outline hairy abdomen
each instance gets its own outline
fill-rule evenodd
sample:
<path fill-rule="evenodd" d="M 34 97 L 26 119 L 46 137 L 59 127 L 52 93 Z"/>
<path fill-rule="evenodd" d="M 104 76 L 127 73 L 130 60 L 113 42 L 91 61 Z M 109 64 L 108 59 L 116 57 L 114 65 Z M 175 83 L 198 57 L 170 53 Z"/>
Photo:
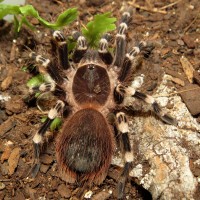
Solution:
<path fill-rule="evenodd" d="M 110 164 L 113 151 L 114 142 L 113 141 L 113 135 L 108 124 L 102 114 L 96 110 L 91 108 L 87 108 L 81 110 L 77 112 L 64 124 L 61 135 L 57 143 L 57 157 L 58 163 L 61 167 L 64 178 L 67 182 L 81 181 L 85 181 L 94 182 L 100 184 L 104 180 L 108 170 Z"/>

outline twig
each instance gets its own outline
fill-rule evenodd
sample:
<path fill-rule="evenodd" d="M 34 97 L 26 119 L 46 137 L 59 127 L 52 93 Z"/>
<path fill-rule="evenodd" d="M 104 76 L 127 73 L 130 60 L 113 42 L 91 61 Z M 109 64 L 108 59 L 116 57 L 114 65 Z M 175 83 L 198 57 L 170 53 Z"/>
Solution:
<path fill-rule="evenodd" d="M 128 2 L 128 4 L 136 8 L 137 8 L 151 12 L 159 13 L 163 14 L 167 14 L 167 12 L 163 10 L 161 10 L 157 8 L 150 8 L 143 6 L 141 6 L 132 2 Z"/>
<path fill-rule="evenodd" d="M 87 30 L 88 30 L 86 26 L 81 22 L 82 23 L 80 23 L 83 28 Z"/>
<path fill-rule="evenodd" d="M 198 18 L 199 16 L 199 12 L 189 25 L 185 28 L 183 33 L 185 34 L 188 30 L 194 23 Z"/>
<path fill-rule="evenodd" d="M 177 1 L 167 5 L 160 8 L 160 10 L 165 10 L 165 9 L 173 6 L 177 4 L 181 1 L 183 0 L 177 0 Z"/>
<path fill-rule="evenodd" d="M 195 87 L 197 88 L 193 88 L 189 89 L 176 92 L 174 92 L 169 94 L 161 95 L 156 95 L 154 96 L 155 98 L 160 97 L 165 97 L 172 96 L 173 95 L 182 93 L 195 90 L 200 90 L 200 87 Z"/>
<path fill-rule="evenodd" d="M 128 4 L 133 6 L 134 7 L 144 10 L 151 12 L 159 13 L 163 14 L 167 14 L 167 11 L 165 9 L 173 6 L 177 4 L 183 0 L 177 0 L 177 1 L 167 5 L 160 8 L 151 8 L 144 6 L 139 6 L 141 5 L 134 3 L 136 2 L 128 2 Z"/>
<path fill-rule="evenodd" d="M 0 179 L 0 182 L 7 182 L 11 181 L 11 179 Z"/>

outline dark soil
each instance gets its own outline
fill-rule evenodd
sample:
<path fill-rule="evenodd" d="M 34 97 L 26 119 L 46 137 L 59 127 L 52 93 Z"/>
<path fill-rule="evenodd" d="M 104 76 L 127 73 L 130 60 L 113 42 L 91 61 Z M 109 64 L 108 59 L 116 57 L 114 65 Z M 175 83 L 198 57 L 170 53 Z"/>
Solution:
<path fill-rule="evenodd" d="M 33 150 L 32 139 L 41 124 L 41 118 L 46 115 L 39 111 L 36 106 L 31 107 L 26 104 L 25 100 L 28 95 L 28 89 L 26 84 L 32 75 L 28 72 L 24 72 L 22 68 L 26 63 L 26 46 L 48 57 L 50 52 L 50 43 L 51 31 L 39 25 L 38 21 L 31 19 L 31 22 L 36 26 L 38 31 L 34 32 L 23 28 L 14 42 L 13 25 L 8 23 L 0 23 L 0 95 L 11 97 L 9 101 L 0 101 L 0 157 L 1 161 L 0 170 L 0 199 L 14 199 L 18 200 L 27 199 L 72 199 L 76 199 L 75 196 L 80 188 L 76 185 L 67 184 L 60 179 L 55 158 L 55 140 L 50 140 L 41 158 L 42 164 L 38 176 L 34 179 L 27 176 L 32 165 Z M 166 1 L 158 0 L 145 1 L 139 0 L 135 4 L 149 8 L 146 10 L 141 7 L 136 9 L 128 33 L 129 46 L 141 40 L 151 42 L 155 47 L 149 58 L 144 59 L 142 67 L 134 75 L 145 74 L 145 83 L 143 84 L 142 91 L 148 94 L 152 94 L 162 79 L 164 73 L 171 75 L 174 78 L 170 86 L 175 86 L 178 91 L 186 91 L 182 95 L 183 100 L 189 109 L 192 115 L 200 120 L 200 100 L 199 96 L 200 80 L 200 14 L 200 4 L 199 0 L 183 0 L 173 5 L 169 5 L 176 1 L 168 0 Z M 71 31 L 81 28 L 81 24 L 86 24 L 96 14 L 111 11 L 114 16 L 119 19 L 123 6 L 128 5 L 129 2 L 115 1 L 93 0 L 70 1 L 58 0 L 50 1 L 28 0 L 26 4 L 32 4 L 38 11 L 42 17 L 50 21 L 56 18 L 57 15 L 66 8 L 77 7 L 79 11 L 79 18 L 77 22 L 65 28 L 64 32 L 69 35 Z M 116 190 L 117 180 L 121 169 L 112 165 L 106 179 L 102 185 L 91 188 L 94 194 L 92 199 L 116 199 Z M 125 192 L 129 199 L 151 199 L 150 193 L 137 184 L 137 180 L 130 180 L 127 184 Z M 183 70 L 180 60 L 181 56 L 185 56 L 192 65 L 195 72 L 194 80 L 191 84 Z M 154 10 L 154 8 L 161 8 L 167 5 L 171 6 L 161 10 L 167 12 L 164 14 Z M 111 195 L 108 190 L 113 190 Z M 55 131 L 54 135 L 60 134 Z"/>

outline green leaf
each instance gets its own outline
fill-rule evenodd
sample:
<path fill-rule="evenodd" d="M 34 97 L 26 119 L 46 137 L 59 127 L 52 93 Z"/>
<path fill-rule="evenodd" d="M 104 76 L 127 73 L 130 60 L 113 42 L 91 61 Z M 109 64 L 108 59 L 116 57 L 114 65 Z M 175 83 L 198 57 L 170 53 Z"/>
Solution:
<path fill-rule="evenodd" d="M 20 14 L 19 6 L 15 5 L 12 5 L 0 4 L 0 19 L 1 19 L 7 15 L 11 14 L 12 15 L 16 15 Z"/>
<path fill-rule="evenodd" d="M 65 11 L 59 15 L 56 21 L 56 23 L 50 23 L 45 20 L 39 16 L 38 12 L 36 11 L 32 5 L 25 5 L 27 6 L 20 7 L 20 9 L 21 13 L 25 16 L 29 16 L 37 18 L 41 24 L 49 28 L 56 29 L 58 29 L 63 26 L 67 25 L 72 22 L 77 18 L 77 10 L 76 8 L 72 8 Z"/>
<path fill-rule="evenodd" d="M 43 25 L 49 28 L 54 29 L 59 29 L 64 26 L 69 24 L 74 21 L 77 17 L 78 13 L 76 8 L 71 8 L 65 11 L 59 15 L 55 23 L 51 23 L 47 21 L 41 17 L 40 16 L 37 10 L 31 5 L 20 6 L 18 5 L 12 5 L 0 4 L 0 19 L 9 14 L 17 16 L 15 18 L 15 25 L 18 25 L 18 27 L 16 28 L 18 32 L 20 31 L 22 24 L 24 24 L 28 26 L 29 28 L 33 29 L 33 26 L 29 23 L 27 18 L 28 16 L 31 17 L 38 19 L 39 22 Z M 16 23 L 16 18 L 18 21 L 18 23 Z"/>
<path fill-rule="evenodd" d="M 105 33 L 116 29 L 116 25 L 113 23 L 116 22 L 116 18 L 114 18 L 110 17 L 111 13 L 109 12 L 103 14 L 99 14 L 95 16 L 94 15 L 94 20 L 88 23 L 85 28 L 82 28 L 82 32 L 85 37 L 86 37 L 88 41 L 90 46 L 97 46 L 97 44 L 101 36 Z"/>
<path fill-rule="evenodd" d="M 53 131 L 60 128 L 62 123 L 61 119 L 58 117 L 56 117 L 52 122 L 50 126 L 50 130 Z"/>
<path fill-rule="evenodd" d="M 39 74 L 33 77 L 29 80 L 28 79 L 27 86 L 31 88 L 37 86 L 38 86 L 43 83 L 45 82 L 45 77 L 41 74 Z"/>
<path fill-rule="evenodd" d="M 74 21 L 77 17 L 78 14 L 77 9 L 78 8 L 73 8 L 69 9 L 60 14 L 58 18 L 57 19 L 56 23 L 55 24 L 54 26 L 57 30 L 60 27 L 67 25 Z"/>

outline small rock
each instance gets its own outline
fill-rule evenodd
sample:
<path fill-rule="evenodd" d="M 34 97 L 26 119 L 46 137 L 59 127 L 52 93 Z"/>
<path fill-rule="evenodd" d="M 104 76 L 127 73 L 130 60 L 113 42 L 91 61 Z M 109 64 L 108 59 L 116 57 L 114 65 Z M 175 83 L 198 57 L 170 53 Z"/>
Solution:
<path fill-rule="evenodd" d="M 184 44 L 183 40 L 179 39 L 177 41 L 178 45 L 179 45 L 183 46 Z"/>
<path fill-rule="evenodd" d="M 53 160 L 52 156 L 51 156 L 47 154 L 43 154 L 41 157 L 41 161 L 42 163 L 47 165 L 52 163 L 53 161 Z"/>
<path fill-rule="evenodd" d="M 58 192 L 61 196 L 62 197 L 67 198 L 71 197 L 71 190 L 68 188 L 67 188 L 65 184 L 60 184 L 58 187 Z"/>
<path fill-rule="evenodd" d="M 187 46 L 188 48 L 193 49 L 195 48 L 195 44 L 193 39 L 188 35 L 184 35 L 182 38 L 182 39 Z"/>
<path fill-rule="evenodd" d="M 15 148 L 14 148 L 10 155 L 9 159 L 8 160 L 9 167 L 8 165 L 9 176 L 10 174 L 11 176 L 14 172 L 18 164 L 18 163 L 20 156 L 20 152 L 21 148 L 17 147 Z"/>
<path fill-rule="evenodd" d="M 84 196 L 84 198 L 89 199 L 92 197 L 93 192 L 90 190 L 86 192 Z"/>

